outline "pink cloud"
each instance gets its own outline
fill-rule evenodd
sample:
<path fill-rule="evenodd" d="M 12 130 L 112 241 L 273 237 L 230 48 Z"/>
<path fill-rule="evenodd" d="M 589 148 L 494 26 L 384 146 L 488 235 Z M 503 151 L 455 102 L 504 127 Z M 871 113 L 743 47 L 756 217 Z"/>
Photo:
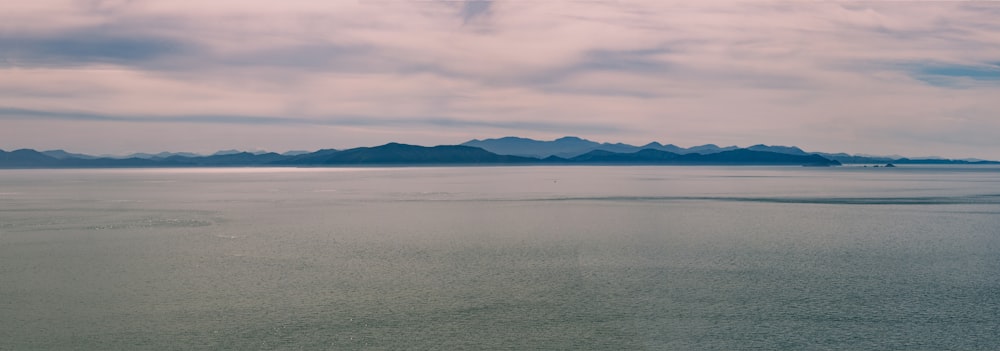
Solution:
<path fill-rule="evenodd" d="M 928 64 L 983 67 L 1000 62 L 1000 26 L 995 21 L 997 5 L 956 3 L 780 3 L 730 2 L 683 5 L 642 2 L 495 2 L 478 13 L 455 4 L 426 2 L 219 1 L 107 2 L 0 5 L 0 45 L 16 48 L 17 55 L 0 55 L 0 107 L 123 115 L 238 115 L 317 119 L 335 115 L 369 116 L 375 122 L 352 129 L 324 128 L 328 135 L 302 129 L 302 137 L 272 137 L 273 149 L 318 148 L 330 140 L 355 140 L 362 145 L 397 140 L 432 144 L 503 135 L 552 138 L 563 132 L 516 127 L 539 121 L 567 127 L 566 135 L 590 130 L 592 139 L 638 143 L 653 141 L 690 145 L 712 142 L 734 144 L 795 144 L 810 150 L 912 154 L 939 153 L 944 156 L 1000 158 L 983 150 L 983 142 L 962 144 L 962 136 L 984 128 L 1000 128 L 990 112 L 1000 110 L 998 82 L 966 76 L 925 77 L 919 69 Z M 385 122 L 430 116 L 479 123 L 476 128 L 440 130 L 442 126 Z M 51 136 L 7 132 L 0 136 L 6 143 L 39 144 Z M 52 133 L 70 133 L 91 122 L 60 121 L 65 128 L 47 129 Z M 122 123 L 118 128 L 144 136 L 148 127 Z M 268 127 L 247 125 L 238 128 L 254 135 L 265 135 Z M 64 44 L 76 42 L 97 43 L 104 53 Z M 189 141 L 197 145 L 228 143 L 220 126 L 220 140 Z M 921 142 L 939 132 L 933 150 Z M 166 138 L 151 148 L 175 149 Z M 586 126 L 617 125 L 601 131 Z"/>

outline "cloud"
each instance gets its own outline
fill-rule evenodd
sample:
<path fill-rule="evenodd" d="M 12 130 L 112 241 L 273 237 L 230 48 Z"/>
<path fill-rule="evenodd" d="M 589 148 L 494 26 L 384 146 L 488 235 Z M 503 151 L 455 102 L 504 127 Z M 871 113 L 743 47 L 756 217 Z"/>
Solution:
<path fill-rule="evenodd" d="M 965 65 L 940 63 L 938 64 L 914 64 L 907 67 L 911 75 L 920 80 L 932 85 L 945 87 L 966 88 L 978 83 L 1000 85 L 1000 64 L 985 63 L 978 65 Z"/>
<path fill-rule="evenodd" d="M 52 34 L 9 36 L 0 36 L 0 61 L 9 66 L 27 67 L 46 66 L 67 67 L 100 64 L 114 64 L 127 66 L 144 64 L 165 59 L 172 56 L 179 57 L 194 51 L 194 44 L 163 37 L 137 35 L 128 33 L 118 33 L 98 28 L 87 28 L 70 32 Z"/>
<path fill-rule="evenodd" d="M 487 16 L 490 12 L 494 0 L 467 0 L 462 2 L 462 5 L 460 13 L 463 21 L 467 24 L 478 18 Z"/>
<path fill-rule="evenodd" d="M 118 125 L 121 129 L 193 125 L 229 138 L 224 126 L 261 131 L 287 126 L 289 135 L 325 130 L 334 138 L 372 139 L 372 144 L 412 135 L 429 144 L 436 135 L 470 139 L 500 133 L 546 138 L 575 134 L 601 140 L 643 143 L 653 140 L 683 144 L 795 144 L 811 150 L 909 154 L 913 152 L 1000 158 L 1000 154 L 982 152 L 984 144 L 1000 151 L 1000 144 L 976 137 L 977 144 L 962 144 L 962 133 L 1000 128 L 994 112 L 1000 110 L 997 65 L 1000 60 L 998 5 L 981 2 L 714 2 L 686 4 L 642 1 L 363 1 L 329 2 L 299 0 L 285 1 L 136 1 L 38 2 L 20 6 L 0 3 L 0 102 L 3 127 L 36 128 L 62 122 L 69 131 L 88 125 Z M 302 138 L 271 139 L 276 148 L 293 148 Z M 920 138 L 939 140 L 935 150 L 923 151 Z"/>
<path fill-rule="evenodd" d="M 48 120 L 79 121 L 178 124 L 290 125 L 315 126 L 356 126 L 392 128 L 399 127 L 427 127 L 454 128 L 485 127 L 515 131 L 548 131 L 559 132 L 566 131 L 586 133 L 600 133 L 620 131 L 621 127 L 610 124 L 579 124 L 555 123 L 540 121 L 482 121 L 445 117 L 412 116 L 389 118 L 378 116 L 348 115 L 320 116 L 309 118 L 239 115 L 117 115 L 71 111 L 50 111 L 0 107 L 0 120 Z"/>

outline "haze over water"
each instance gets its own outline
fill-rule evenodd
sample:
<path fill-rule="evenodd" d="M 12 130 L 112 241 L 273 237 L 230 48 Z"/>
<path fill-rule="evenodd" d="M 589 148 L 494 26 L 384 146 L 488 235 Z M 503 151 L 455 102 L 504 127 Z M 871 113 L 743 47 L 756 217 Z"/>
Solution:
<path fill-rule="evenodd" d="M 1000 167 L 911 167 L 893 169 L 770 167 L 526 167 L 18 170 L 0 172 L 0 350 L 285 349 L 364 349 L 781 350 L 995 350 L 1000 337 Z"/>

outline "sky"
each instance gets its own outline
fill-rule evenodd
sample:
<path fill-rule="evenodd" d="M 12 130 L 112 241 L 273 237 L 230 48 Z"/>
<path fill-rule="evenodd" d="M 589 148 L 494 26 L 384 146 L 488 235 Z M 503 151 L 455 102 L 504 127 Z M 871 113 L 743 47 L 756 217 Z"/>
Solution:
<path fill-rule="evenodd" d="M 456 144 L 472 139 L 518 136 L 546 140 L 571 135 L 602 142 L 739 145 L 794 145 L 810 151 L 963 158 L 1000 159 L 1000 1 L 797 1 L 507 0 L 485 1 L 390 0 L 157 0 L 17 0 L 0 2 L 0 149 L 56 149 L 95 154 L 172 151 L 208 153 L 224 149 L 284 151 L 371 146 L 394 142 L 424 145 Z"/>

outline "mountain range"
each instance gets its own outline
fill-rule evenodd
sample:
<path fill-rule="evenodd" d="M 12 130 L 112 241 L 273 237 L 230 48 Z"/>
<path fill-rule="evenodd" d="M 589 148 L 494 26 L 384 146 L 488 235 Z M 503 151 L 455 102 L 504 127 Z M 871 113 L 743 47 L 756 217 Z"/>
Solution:
<path fill-rule="evenodd" d="M 392 143 L 374 147 L 362 147 L 343 150 L 325 149 L 312 152 L 304 151 L 291 151 L 281 154 L 270 152 L 249 152 L 234 150 L 223 150 L 210 155 L 183 153 L 134 154 L 122 157 L 96 156 L 69 152 L 62 150 L 37 151 L 29 149 L 6 151 L 0 150 L 0 168 L 95 168 L 118 167 L 215 167 L 238 166 L 293 166 L 408 165 L 528 165 L 532 164 L 579 165 L 791 165 L 828 166 L 849 163 L 879 164 L 883 163 L 962 164 L 1000 164 L 995 161 L 967 160 L 953 160 L 937 158 L 917 159 L 863 156 L 840 153 L 810 153 L 793 146 L 769 146 L 761 144 L 743 148 L 733 146 L 721 147 L 711 144 L 685 148 L 670 144 L 666 145 L 654 142 L 639 146 L 617 143 L 599 143 L 576 137 L 565 137 L 550 141 L 543 141 L 514 137 L 505 137 L 496 139 L 473 140 L 457 145 L 445 145 L 429 147 Z"/>
<path fill-rule="evenodd" d="M 552 156 L 571 158 L 596 150 L 600 150 L 619 153 L 632 153 L 640 150 L 651 149 L 671 152 L 678 154 L 699 154 L 706 155 L 741 149 L 792 155 L 816 155 L 845 164 L 884 164 L 889 163 L 912 164 L 996 164 L 996 161 L 973 159 L 963 159 L 955 160 L 935 157 L 908 158 L 901 156 L 878 156 L 863 154 L 852 155 L 843 153 L 807 152 L 795 146 L 783 146 L 758 144 L 743 148 L 736 146 L 721 147 L 714 144 L 708 144 L 686 148 L 670 144 L 664 145 L 657 142 L 653 142 L 640 146 L 618 143 L 599 143 L 577 137 L 569 136 L 549 141 L 543 141 L 509 136 L 501 138 L 480 140 L 476 139 L 460 144 L 462 145 L 479 147 L 485 150 L 499 154 L 541 158 Z"/>
<path fill-rule="evenodd" d="M 714 144 L 708 144 L 686 148 L 680 147 L 672 144 L 664 145 L 657 142 L 653 142 L 640 146 L 636 146 L 620 143 L 599 143 L 577 137 L 568 136 L 551 141 L 544 141 L 515 137 L 505 137 L 496 139 L 474 140 L 466 142 L 460 145 L 479 147 L 485 150 L 499 154 L 539 158 L 554 156 L 565 158 L 572 158 L 596 150 L 600 150 L 618 153 L 631 153 L 647 149 L 659 150 L 679 154 L 690 154 L 695 153 L 710 154 L 740 149 L 736 146 L 720 147 Z M 763 145 L 755 145 L 745 149 L 797 155 L 809 155 L 796 147 L 785 147 L 779 146 L 771 147 Z"/>

